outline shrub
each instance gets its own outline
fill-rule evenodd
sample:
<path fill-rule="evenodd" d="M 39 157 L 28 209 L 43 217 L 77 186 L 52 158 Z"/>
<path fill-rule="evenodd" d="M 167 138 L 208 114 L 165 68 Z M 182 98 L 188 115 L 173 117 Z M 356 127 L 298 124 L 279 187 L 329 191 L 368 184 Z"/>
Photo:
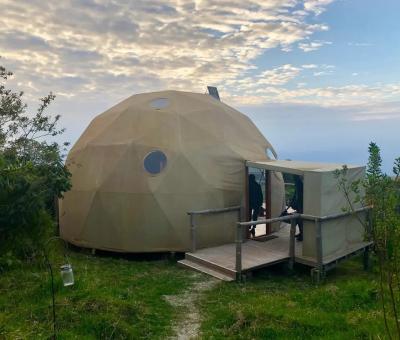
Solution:
<path fill-rule="evenodd" d="M 354 203 L 360 202 L 364 205 L 369 205 L 373 207 L 371 236 L 374 243 L 374 252 L 378 260 L 380 279 L 380 298 L 387 334 L 390 339 L 395 332 L 395 338 L 400 338 L 400 317 L 399 313 L 400 289 L 400 186 L 399 178 L 400 172 L 400 157 L 394 161 L 393 172 L 394 176 L 390 176 L 384 173 L 381 168 L 382 162 L 379 147 L 374 143 L 370 143 L 369 148 L 369 158 L 365 180 L 348 183 L 346 179 L 346 166 L 336 172 L 339 188 L 345 195 L 349 205 L 344 209 L 353 210 Z M 350 197 L 356 197 L 352 201 Z M 365 195 L 360 194 L 365 191 Z"/>
<path fill-rule="evenodd" d="M 43 234 L 51 230 L 53 223 L 52 216 L 54 216 L 54 200 L 70 188 L 70 174 L 64 164 L 62 152 L 67 144 L 62 145 L 48 139 L 64 132 L 64 129 L 58 129 L 57 126 L 60 116 L 47 114 L 47 108 L 55 97 L 52 93 L 40 100 L 41 102 L 35 114 L 27 112 L 27 105 L 23 103 L 23 92 L 14 92 L 6 88 L 6 82 L 12 74 L 0 65 L 0 210 L 0 248 L 1 254 L 13 254 L 19 257 L 28 258 L 34 256 L 43 239 Z M 10 263 L 10 256 L 6 255 L 7 259 L 1 263 Z"/>

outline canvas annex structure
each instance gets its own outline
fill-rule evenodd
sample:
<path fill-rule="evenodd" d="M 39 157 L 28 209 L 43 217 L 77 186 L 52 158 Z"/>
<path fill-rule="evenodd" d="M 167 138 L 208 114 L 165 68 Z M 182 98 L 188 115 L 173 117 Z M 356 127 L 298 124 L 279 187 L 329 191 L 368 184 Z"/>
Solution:
<path fill-rule="evenodd" d="M 356 207 L 356 211 L 343 214 L 342 209 L 346 204 L 345 196 L 338 190 L 334 172 L 342 164 L 321 164 L 278 160 L 274 149 L 248 117 L 220 101 L 219 96 L 175 91 L 163 91 L 132 96 L 95 118 L 72 148 L 67 158 L 67 164 L 72 174 L 72 190 L 66 193 L 59 205 L 60 235 L 68 242 L 83 247 L 122 252 L 185 252 L 185 257 L 179 264 L 228 281 L 239 279 L 257 269 L 283 262 L 291 266 L 297 262 L 309 266 L 318 278 L 339 261 L 364 250 L 366 260 L 371 243 L 365 240 L 365 231 L 362 222 L 368 215 L 368 208 Z M 300 176 L 304 182 L 303 213 L 279 217 L 286 206 L 284 173 Z M 264 200 L 264 216 L 250 223 L 248 177 L 251 172 L 262 185 Z M 348 166 L 347 175 L 350 182 L 363 177 L 364 167 Z M 300 218 L 304 224 L 304 237 L 302 242 L 295 242 L 296 224 Z M 248 226 L 258 224 L 256 237 L 250 238 Z M 209 89 L 210 94 L 215 94 L 216 89 Z"/>

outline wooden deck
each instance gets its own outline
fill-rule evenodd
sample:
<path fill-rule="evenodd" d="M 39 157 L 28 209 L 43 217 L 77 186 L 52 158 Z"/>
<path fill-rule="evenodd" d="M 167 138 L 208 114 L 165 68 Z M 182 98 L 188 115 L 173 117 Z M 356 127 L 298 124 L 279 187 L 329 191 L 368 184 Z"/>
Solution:
<path fill-rule="evenodd" d="M 277 237 L 263 242 L 250 239 L 243 243 L 242 248 L 242 272 L 246 273 L 260 268 L 269 266 L 289 260 L 289 252 L 290 226 L 286 225 L 278 232 L 274 233 Z M 233 281 L 236 277 L 235 263 L 236 255 L 236 247 L 235 243 L 231 243 L 224 245 L 197 250 L 194 254 L 189 252 L 185 254 L 185 259 L 178 262 L 182 266 L 206 273 L 225 281 Z M 362 250 L 371 243 L 364 242 L 355 245 L 344 253 L 334 255 L 324 258 L 324 265 L 339 261 L 340 259 L 345 258 Z M 302 256 L 302 242 L 296 241 L 295 248 L 295 262 L 304 264 L 313 267 L 317 265 L 315 259 L 309 258 Z"/>
<path fill-rule="evenodd" d="M 278 237 L 265 241 L 248 240 L 242 244 L 242 271 L 246 272 L 289 260 L 289 228 L 285 227 L 275 235 Z M 224 245 L 201 249 L 193 253 L 185 253 L 185 260 L 178 261 L 182 265 L 200 271 L 203 266 L 225 276 L 227 281 L 233 280 L 236 276 L 235 265 L 236 247 L 235 243 L 231 243 Z M 301 242 L 297 242 L 296 247 L 301 253 Z M 207 274 L 213 275 L 212 272 Z M 193 265 L 195 264 L 197 268 Z"/>

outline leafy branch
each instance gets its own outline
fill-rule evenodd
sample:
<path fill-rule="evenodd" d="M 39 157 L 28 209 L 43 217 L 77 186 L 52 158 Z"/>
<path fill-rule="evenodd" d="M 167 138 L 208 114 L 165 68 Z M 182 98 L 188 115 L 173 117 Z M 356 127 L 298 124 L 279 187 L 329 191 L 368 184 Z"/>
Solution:
<path fill-rule="evenodd" d="M 379 147 L 374 143 L 370 143 L 369 148 L 369 158 L 365 178 L 360 181 L 348 182 L 347 175 L 348 170 L 346 166 L 335 171 L 335 175 L 338 181 L 338 189 L 343 192 L 348 206 L 344 210 L 354 210 L 354 204 L 360 204 L 373 206 L 371 235 L 374 246 L 374 252 L 378 260 L 380 283 L 380 295 L 385 326 L 387 334 L 390 339 L 393 337 L 390 325 L 394 324 L 396 338 L 400 338 L 399 304 L 400 296 L 400 187 L 399 183 L 400 165 L 400 157 L 395 160 L 393 168 L 394 179 L 383 173 L 381 168 L 382 164 Z M 366 221 L 358 220 L 366 227 Z"/>

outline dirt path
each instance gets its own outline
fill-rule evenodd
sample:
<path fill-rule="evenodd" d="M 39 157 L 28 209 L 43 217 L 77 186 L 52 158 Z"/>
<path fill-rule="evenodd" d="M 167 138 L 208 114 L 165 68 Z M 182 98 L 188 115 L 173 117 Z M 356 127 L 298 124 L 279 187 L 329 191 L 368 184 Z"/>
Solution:
<path fill-rule="evenodd" d="M 210 277 L 205 278 L 201 277 L 201 281 L 197 282 L 182 294 L 165 296 L 165 298 L 173 307 L 184 308 L 184 315 L 173 328 L 175 335 L 169 339 L 187 340 L 197 339 L 199 335 L 199 330 L 201 322 L 201 318 L 196 303 L 202 293 L 213 288 L 219 281 L 219 280 Z M 194 274 L 197 276 L 200 278 L 200 274 Z"/>

